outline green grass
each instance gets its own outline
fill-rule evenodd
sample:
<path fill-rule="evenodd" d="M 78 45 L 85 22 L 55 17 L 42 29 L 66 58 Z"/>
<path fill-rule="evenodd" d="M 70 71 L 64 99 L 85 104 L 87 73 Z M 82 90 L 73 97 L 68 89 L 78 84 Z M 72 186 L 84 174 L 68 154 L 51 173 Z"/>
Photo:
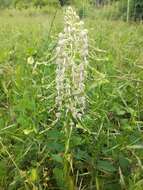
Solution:
<path fill-rule="evenodd" d="M 57 11 L 53 8 L 51 12 L 39 10 L 25 10 L 21 11 L 11 10 L 2 11 L 0 18 L 0 128 L 0 190 L 45 190 L 53 189 L 70 190 L 70 187 L 66 187 L 66 182 L 64 176 L 64 154 L 66 141 L 63 129 L 65 118 L 56 123 L 56 116 L 55 98 L 56 94 L 55 85 L 55 50 L 58 33 L 62 31 L 63 27 L 63 20 L 62 9 Z M 78 188 L 76 189 L 97 190 L 142 190 L 143 179 L 143 137 L 142 133 L 143 127 L 143 37 L 143 26 L 135 23 L 130 24 L 120 21 L 116 21 L 108 20 L 97 12 L 88 10 L 85 19 L 85 24 L 89 32 L 90 49 L 89 58 L 88 78 L 86 82 L 87 106 L 85 114 L 81 122 L 76 122 L 76 126 L 73 130 L 70 143 L 69 159 L 73 161 L 73 171 L 70 175 L 69 181 L 73 181 Z M 32 56 L 34 60 L 34 65 L 29 65 L 26 60 Z M 38 62 L 41 63 L 36 67 L 33 66 Z"/>

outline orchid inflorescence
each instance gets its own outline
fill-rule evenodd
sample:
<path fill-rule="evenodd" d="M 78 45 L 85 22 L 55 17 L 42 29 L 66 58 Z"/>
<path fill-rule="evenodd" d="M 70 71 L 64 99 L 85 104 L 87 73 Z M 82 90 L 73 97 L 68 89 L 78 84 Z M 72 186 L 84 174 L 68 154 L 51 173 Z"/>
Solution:
<path fill-rule="evenodd" d="M 66 113 L 71 113 L 74 118 L 81 118 L 84 112 L 85 108 L 85 85 L 86 71 L 88 51 L 88 44 L 87 31 L 84 27 L 84 22 L 79 20 L 81 19 L 79 17 L 76 13 L 71 7 L 68 7 L 65 14 L 64 21 L 64 32 L 59 34 L 59 39 L 56 50 L 56 62 L 57 66 L 56 73 L 56 90 L 57 88 L 56 105 L 58 106 L 58 110 L 57 117 L 59 118 L 63 110 L 66 110 Z"/>

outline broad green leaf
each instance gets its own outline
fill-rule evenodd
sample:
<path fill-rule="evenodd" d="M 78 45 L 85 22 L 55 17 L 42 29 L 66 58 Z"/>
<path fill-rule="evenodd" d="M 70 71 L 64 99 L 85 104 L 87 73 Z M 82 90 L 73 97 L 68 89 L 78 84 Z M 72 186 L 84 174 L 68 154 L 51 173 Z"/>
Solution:
<path fill-rule="evenodd" d="M 104 161 L 100 160 L 99 162 L 98 160 L 97 167 L 98 169 L 102 171 L 108 172 L 112 172 L 111 173 L 116 171 L 116 169 L 111 162 L 107 161 Z"/>
<path fill-rule="evenodd" d="M 51 156 L 54 161 L 61 163 L 63 163 L 63 159 L 61 155 L 57 154 L 52 154 Z"/>

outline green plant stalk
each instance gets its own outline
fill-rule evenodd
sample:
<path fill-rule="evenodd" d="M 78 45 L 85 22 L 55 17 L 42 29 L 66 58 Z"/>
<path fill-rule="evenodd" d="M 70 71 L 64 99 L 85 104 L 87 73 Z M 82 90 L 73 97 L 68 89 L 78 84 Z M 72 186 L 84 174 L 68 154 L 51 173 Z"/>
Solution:
<path fill-rule="evenodd" d="M 130 0 L 127 0 L 127 22 L 129 22 L 130 12 Z"/>
<path fill-rule="evenodd" d="M 72 127 L 74 126 L 69 125 L 69 124 L 68 120 L 67 123 L 66 121 L 64 125 L 65 139 L 66 139 L 65 144 L 64 162 L 64 178 L 66 186 L 66 189 L 69 190 L 75 190 L 74 183 L 73 179 L 71 175 L 72 169 L 72 160 L 70 150 L 70 143 L 72 132 Z"/>

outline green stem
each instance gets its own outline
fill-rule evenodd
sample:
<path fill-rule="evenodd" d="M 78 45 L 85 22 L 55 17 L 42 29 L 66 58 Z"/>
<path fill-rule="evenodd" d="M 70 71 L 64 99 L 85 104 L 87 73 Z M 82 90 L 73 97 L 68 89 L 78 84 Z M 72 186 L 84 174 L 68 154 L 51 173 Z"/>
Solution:
<path fill-rule="evenodd" d="M 127 22 L 129 22 L 130 12 L 130 0 L 127 0 Z"/>
<path fill-rule="evenodd" d="M 73 179 L 71 175 L 72 167 L 72 160 L 70 150 L 70 143 L 72 132 L 72 126 L 67 123 L 69 122 L 65 123 L 64 130 L 65 128 L 65 136 L 66 140 L 65 145 L 64 162 L 64 175 L 66 187 L 67 190 L 75 190 Z"/>

